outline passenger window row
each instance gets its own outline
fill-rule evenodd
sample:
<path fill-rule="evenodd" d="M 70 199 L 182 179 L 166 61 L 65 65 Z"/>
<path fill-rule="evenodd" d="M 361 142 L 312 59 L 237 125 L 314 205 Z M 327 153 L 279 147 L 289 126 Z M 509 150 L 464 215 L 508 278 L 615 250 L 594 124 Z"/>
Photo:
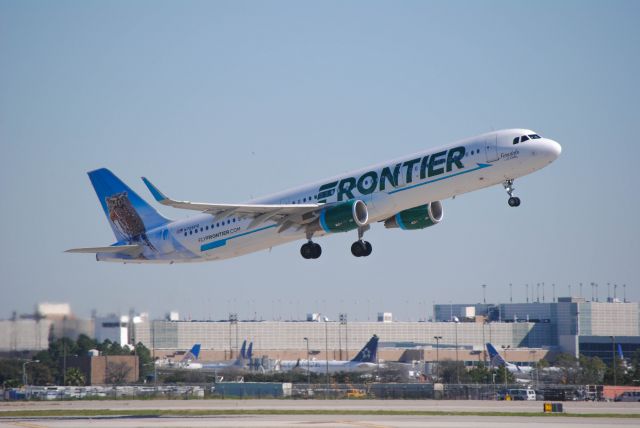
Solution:
<path fill-rule="evenodd" d="M 207 231 L 211 229 L 212 230 L 215 228 L 223 226 L 226 224 L 229 225 L 233 223 L 236 223 L 236 220 L 240 221 L 239 219 L 233 218 L 232 219 L 228 219 L 225 221 L 213 223 L 211 225 L 207 225 L 203 227 L 197 228 L 187 231 L 184 232 L 184 236 L 196 234 L 199 232 L 202 232 Z"/>
<path fill-rule="evenodd" d="M 293 204 L 299 204 L 308 202 L 311 203 L 313 198 L 314 199 L 317 200 L 317 195 L 312 196 L 314 197 L 310 196 L 300 199 L 294 200 L 289 203 Z"/>

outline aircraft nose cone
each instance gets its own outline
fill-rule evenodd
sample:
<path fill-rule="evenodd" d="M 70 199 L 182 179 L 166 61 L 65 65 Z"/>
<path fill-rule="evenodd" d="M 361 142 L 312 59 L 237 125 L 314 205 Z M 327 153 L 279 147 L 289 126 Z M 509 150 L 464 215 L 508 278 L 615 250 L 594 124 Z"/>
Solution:
<path fill-rule="evenodd" d="M 562 149 L 561 145 L 557 142 L 553 140 L 548 139 L 546 144 L 548 153 L 552 159 L 553 160 L 557 159 L 560 156 Z"/>

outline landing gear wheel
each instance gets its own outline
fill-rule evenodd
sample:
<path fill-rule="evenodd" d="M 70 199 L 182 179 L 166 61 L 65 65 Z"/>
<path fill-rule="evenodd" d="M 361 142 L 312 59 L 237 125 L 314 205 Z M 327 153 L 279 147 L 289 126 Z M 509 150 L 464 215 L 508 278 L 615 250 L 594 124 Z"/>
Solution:
<path fill-rule="evenodd" d="M 306 243 L 301 246 L 300 251 L 301 256 L 305 259 L 309 259 L 313 258 L 314 253 L 313 248 L 313 244 L 311 243 Z"/>
<path fill-rule="evenodd" d="M 313 253 L 311 258 L 316 259 L 320 257 L 322 253 L 322 250 L 320 245 L 316 243 L 312 243 L 311 245 L 312 249 L 312 253 Z"/>
<path fill-rule="evenodd" d="M 365 249 L 362 243 L 362 241 L 357 241 L 352 244 L 351 249 L 353 256 L 358 257 L 362 257 L 364 253 Z"/>
<path fill-rule="evenodd" d="M 300 251 L 302 257 L 306 259 L 316 259 L 320 257 L 322 253 L 322 250 L 320 245 L 311 241 L 309 241 L 301 246 Z"/>
<path fill-rule="evenodd" d="M 520 206 L 520 198 L 516 197 L 512 195 L 515 189 L 513 185 L 514 180 L 509 179 L 504 182 L 503 185 L 505 189 L 509 196 L 508 203 L 509 207 L 516 207 Z"/>
<path fill-rule="evenodd" d="M 372 251 L 372 246 L 368 241 L 364 241 L 365 247 L 365 253 L 364 255 L 365 257 L 371 255 Z"/>
<path fill-rule="evenodd" d="M 369 256 L 372 252 L 372 247 L 370 243 L 366 241 L 358 240 L 352 244 L 351 249 L 352 254 L 356 257 L 364 257 Z"/>

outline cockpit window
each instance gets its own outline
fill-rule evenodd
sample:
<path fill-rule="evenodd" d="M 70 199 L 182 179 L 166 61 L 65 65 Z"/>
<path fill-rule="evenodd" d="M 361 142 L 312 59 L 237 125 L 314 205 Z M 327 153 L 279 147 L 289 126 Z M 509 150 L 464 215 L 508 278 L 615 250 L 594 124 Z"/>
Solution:
<path fill-rule="evenodd" d="M 515 137 L 517 138 L 514 138 L 513 143 L 514 145 L 519 143 L 519 137 Z"/>
<path fill-rule="evenodd" d="M 523 142 L 529 140 L 529 137 L 525 135 L 526 136 L 522 136 L 521 138 L 521 142 Z"/>
<path fill-rule="evenodd" d="M 527 136 L 531 139 L 538 139 L 542 138 L 538 135 L 536 134 L 532 134 Z"/>

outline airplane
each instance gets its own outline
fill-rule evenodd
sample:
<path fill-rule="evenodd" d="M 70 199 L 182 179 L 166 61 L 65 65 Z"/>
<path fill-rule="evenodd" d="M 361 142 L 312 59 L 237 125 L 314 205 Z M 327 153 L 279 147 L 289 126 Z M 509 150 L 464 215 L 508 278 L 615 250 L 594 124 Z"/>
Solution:
<path fill-rule="evenodd" d="M 180 361 L 175 361 L 168 359 L 159 359 L 155 361 L 155 365 L 160 367 L 164 367 L 166 366 L 171 367 L 178 366 L 180 367 L 188 365 L 192 363 L 198 359 L 201 347 L 200 343 L 195 343 L 189 351 L 186 352 Z"/>
<path fill-rule="evenodd" d="M 525 129 L 507 129 L 483 134 L 447 145 L 381 163 L 240 204 L 205 203 L 174 200 L 164 194 L 146 178 L 141 178 L 156 201 L 163 205 L 200 212 L 195 217 L 172 221 L 160 214 L 110 171 L 104 168 L 90 171 L 88 175 L 117 240 L 112 246 L 69 249 L 69 253 L 93 253 L 98 261 L 130 263 L 158 263 L 199 262 L 232 258 L 298 240 L 306 240 L 299 250 L 304 259 L 318 259 L 322 253 L 321 247 L 314 239 L 328 234 L 352 231 L 357 231 L 357 239 L 350 247 L 355 257 L 366 257 L 372 254 L 372 245 L 363 237 L 373 223 L 380 222 L 388 229 L 419 230 L 436 225 L 443 220 L 442 200 L 502 183 L 508 195 L 508 206 L 520 207 L 520 198 L 514 195 L 514 180 L 543 168 L 558 158 L 561 152 L 560 144 L 533 131 Z"/>
<path fill-rule="evenodd" d="M 378 335 L 374 335 L 352 360 L 310 360 L 304 359 L 279 361 L 276 365 L 276 369 L 284 372 L 288 371 L 297 370 L 308 371 L 312 373 L 324 373 L 328 370 L 331 373 L 346 372 L 365 372 L 374 370 L 379 366 L 376 362 L 378 339 Z"/>
<path fill-rule="evenodd" d="M 630 368 L 630 364 L 629 363 L 625 358 L 623 354 L 622 347 L 620 343 L 618 343 L 617 346 L 617 357 L 620 362 L 621 366 L 626 374 L 628 372 Z"/>
<path fill-rule="evenodd" d="M 241 347 L 238 357 L 236 359 L 228 361 L 210 362 L 204 362 L 204 361 L 186 364 L 181 368 L 188 369 L 209 370 L 222 371 L 226 370 L 241 371 L 246 369 L 248 363 L 252 357 L 252 352 L 253 342 L 250 343 L 248 349 L 246 346 L 248 341 L 244 340 Z"/>
<path fill-rule="evenodd" d="M 197 344 L 194 344 L 190 351 L 187 352 L 184 356 L 182 360 L 184 362 L 188 362 L 197 360 L 200 352 L 201 346 L 198 342 Z"/>
<path fill-rule="evenodd" d="M 515 364 L 505 361 L 495 348 L 491 343 L 487 343 L 486 345 L 489 356 L 489 359 L 491 367 L 500 367 L 504 366 L 509 372 L 517 376 L 521 375 L 525 376 L 530 376 L 531 372 L 533 368 L 529 366 L 519 366 Z"/>

